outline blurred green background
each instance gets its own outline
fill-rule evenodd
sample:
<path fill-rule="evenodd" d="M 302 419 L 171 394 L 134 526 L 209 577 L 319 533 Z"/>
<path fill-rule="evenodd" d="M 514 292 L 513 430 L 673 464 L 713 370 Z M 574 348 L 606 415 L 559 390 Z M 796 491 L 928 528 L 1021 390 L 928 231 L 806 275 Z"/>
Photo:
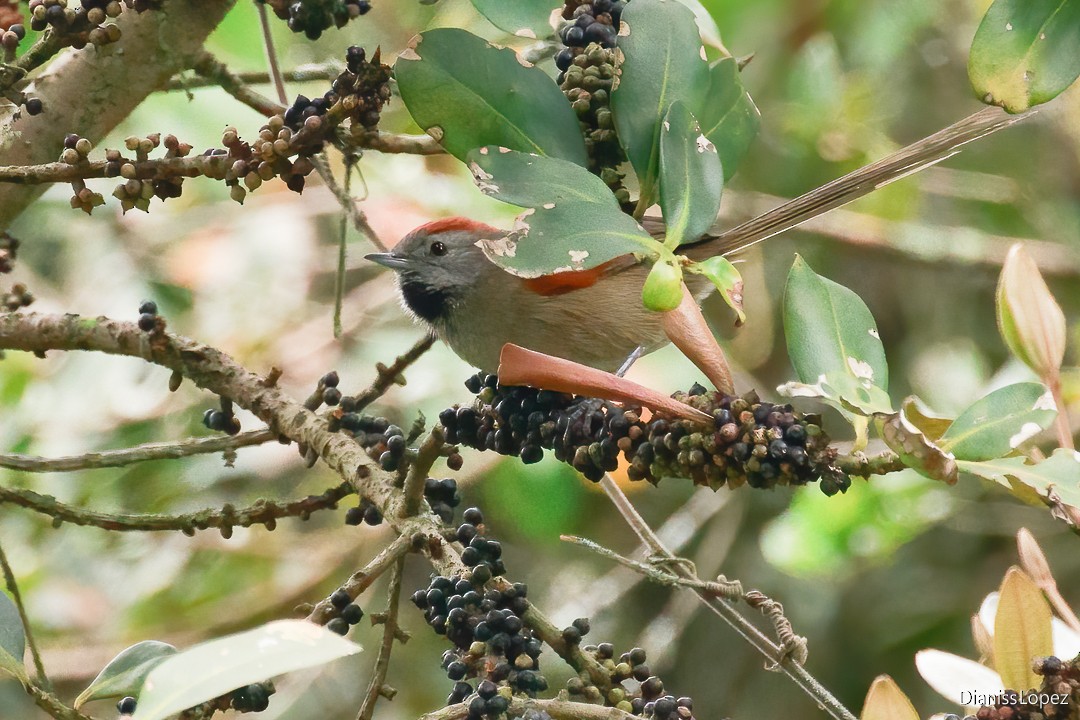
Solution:
<path fill-rule="evenodd" d="M 738 368 L 739 385 L 772 399 L 777 385 L 791 378 L 777 310 L 784 279 L 796 250 L 819 272 L 857 291 L 875 314 L 890 362 L 894 400 L 915 392 L 940 413 L 954 413 L 995 386 L 1029 377 L 1009 358 L 995 328 L 993 297 L 999 263 L 1011 241 L 1025 239 L 1071 321 L 1068 364 L 1076 365 L 1080 254 L 1080 91 L 1072 89 L 1019 126 L 977 143 L 944 165 L 892 186 L 801 231 L 771 240 L 742 255 L 749 320 L 737 333 L 728 310 L 714 297 L 706 308 Z M 1079 541 L 1042 509 L 1024 507 L 1000 489 L 967 477 L 951 488 L 903 473 L 855 484 L 845 496 L 826 498 L 815 489 L 710 493 L 673 480 L 629 491 L 644 515 L 707 576 L 721 572 L 782 601 L 796 631 L 809 638 L 809 670 L 857 712 L 870 681 L 881 672 L 894 676 L 924 715 L 952 709 L 915 675 L 913 653 L 931 646 L 974 657 L 968 620 L 1016 557 L 1013 533 L 1025 525 L 1042 541 L 1066 598 L 1080 605 Z M 344 339 L 333 340 L 331 316 L 338 206 L 325 188 L 310 185 L 301 197 L 271 181 L 238 207 L 219 182 L 186 180 L 183 198 L 124 216 L 112 199 L 91 218 L 69 209 L 65 187 L 52 189 L 10 229 L 24 244 L 15 276 L 40 298 L 33 309 L 135 319 L 140 298 L 156 298 L 170 329 L 223 349 L 254 371 L 284 368 L 283 387 L 302 398 L 326 370 L 338 369 L 345 392 L 357 392 L 422 333 L 401 314 L 389 275 L 362 260 L 368 241 L 351 233 Z M 733 54 L 755 56 L 742 76 L 762 112 L 762 132 L 725 195 L 724 214 L 732 223 L 813 187 L 980 109 L 967 84 L 966 51 L 987 3 L 967 0 L 755 0 L 705 0 Z M 386 529 L 345 527 L 342 510 L 233 535 L 120 534 L 50 523 L 23 510 L 1 507 L 0 538 L 20 580 L 48 666 L 65 698 L 73 697 L 108 659 L 128 644 L 150 637 L 183 645 L 291 614 L 294 605 L 323 597 L 388 542 Z M 636 549 L 631 534 L 595 487 L 554 461 L 529 467 L 468 451 L 460 479 L 467 504 L 479 504 L 506 550 L 509 573 L 558 624 L 591 614 L 590 642 L 612 641 L 620 651 L 642 644 L 670 692 L 694 697 L 697 717 L 817 717 L 814 703 L 688 596 L 646 583 L 558 539 L 564 533 L 587 536 L 626 554 Z M 199 419 L 217 399 L 186 384 L 169 394 L 167 371 L 130 360 L 73 354 L 37 358 L 12 352 L 0 364 L 0 451 L 56 456 L 206 434 Z M 104 511 L 172 512 L 317 493 L 337 482 L 324 467 L 305 470 L 294 449 L 275 445 L 241 450 L 233 469 L 216 456 L 50 476 L 0 471 L 0 481 Z M 508 227 L 512 214 L 475 190 L 461 164 L 447 157 L 386 156 L 370 152 L 352 185 L 379 236 L 391 244 L 420 222 L 459 213 Z M 273 24 L 283 66 L 341 58 L 351 43 L 395 57 L 416 30 L 452 24 L 507 42 L 462 0 L 424 6 L 412 0 L 375 0 L 373 12 L 312 44 Z M 127 134 L 172 133 L 199 149 L 216 145 L 226 124 L 253 136 L 262 120 L 217 89 L 153 95 L 101 147 L 118 147 Z M 354 717 L 382 630 L 363 622 L 353 634 L 371 652 L 283 681 L 265 716 L 286 719 Z M 451 685 L 438 665 L 444 644 L 406 604 L 403 624 L 416 634 L 396 655 L 388 681 L 401 692 L 376 717 L 411 718 L 439 707 Z M 471 370 L 441 345 L 426 355 L 377 407 L 402 427 L 469 397 L 461 383 Z M 265 67 L 255 7 L 242 1 L 213 36 L 209 48 L 239 72 Z M 670 348 L 640 361 L 631 377 L 668 392 L 702 378 Z M 0 720 L 37 717 L 16 683 L 0 681 Z M 382 116 L 384 131 L 417 132 L 397 98 Z M 427 583 L 428 568 L 417 558 L 408 565 L 406 592 Z M 546 655 L 542 665 L 554 689 L 569 676 L 565 665 Z M 385 606 L 382 582 L 360 599 L 368 612 Z M 322 94 L 323 83 L 289 84 L 289 93 Z M 1074 372 L 1066 390 L 1078 417 L 1080 384 Z M 843 420 L 830 414 L 827 428 L 843 439 Z M 104 718 L 116 712 L 105 702 L 86 709 Z"/>

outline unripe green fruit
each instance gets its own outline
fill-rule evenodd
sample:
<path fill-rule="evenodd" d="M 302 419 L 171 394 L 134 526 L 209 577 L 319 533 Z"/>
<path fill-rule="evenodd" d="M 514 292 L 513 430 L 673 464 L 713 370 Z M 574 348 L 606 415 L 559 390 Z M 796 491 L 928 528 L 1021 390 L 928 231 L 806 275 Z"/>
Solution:
<path fill-rule="evenodd" d="M 642 294 L 642 300 L 645 307 L 651 310 L 663 312 L 673 310 L 681 303 L 683 295 L 682 273 L 681 268 L 675 264 L 665 261 L 655 263 L 644 284 Z"/>

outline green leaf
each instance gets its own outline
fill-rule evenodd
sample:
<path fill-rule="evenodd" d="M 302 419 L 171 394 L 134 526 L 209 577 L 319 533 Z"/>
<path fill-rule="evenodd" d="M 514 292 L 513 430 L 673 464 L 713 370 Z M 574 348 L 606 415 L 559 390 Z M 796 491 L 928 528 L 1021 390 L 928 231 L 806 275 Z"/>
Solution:
<path fill-rule="evenodd" d="M 17 607 L 11 598 L 4 592 L 0 592 L 0 670 L 5 671 L 19 679 L 25 684 L 28 680 L 23 664 L 23 659 L 25 651 L 25 632 L 20 614 Z"/>
<path fill-rule="evenodd" d="M 167 658 L 151 671 L 144 681 L 133 720 L 159 720 L 243 686 L 291 671 L 323 664 L 335 659 L 360 652 L 360 646 L 317 625 L 303 620 L 278 620 L 248 631 L 205 642 Z"/>
<path fill-rule="evenodd" d="M 984 17 L 975 35 L 969 56 L 968 69 L 970 80 L 977 95 L 988 104 L 998 105 L 1013 113 L 1024 111 L 1030 107 L 1051 100 L 1067 88 L 1080 74 L 1080 0 L 995 0 Z"/>
<path fill-rule="evenodd" d="M 1050 425 L 1058 414 L 1051 394 L 1041 383 L 1016 383 L 999 389 L 972 404 L 958 417 L 941 437 L 938 443 L 941 448 L 961 460 L 987 460 L 1004 456 L 1015 450 L 1020 444 Z"/>
<path fill-rule="evenodd" d="M 705 134 L 718 149 L 725 180 L 730 179 L 748 150 L 760 127 L 760 112 L 742 84 L 737 61 L 733 58 L 723 58 L 714 63 L 709 70 L 709 90 L 696 113 Z"/>
<path fill-rule="evenodd" d="M 1034 658 L 1052 655 L 1054 651 L 1051 628 L 1051 609 L 1042 592 L 1034 582 L 1019 567 L 1012 567 L 1007 572 L 1001 585 L 994 625 L 994 665 L 1005 687 L 1017 689 L 1022 691 L 1041 687 L 1042 677 L 1034 672 L 1032 665 Z"/>
<path fill-rule="evenodd" d="M 472 0 L 473 4 L 479 12 L 497 27 L 519 37 L 541 39 L 552 35 L 553 31 L 550 21 L 552 12 L 562 4 L 557 0 L 511 0 Z"/>
<path fill-rule="evenodd" d="M 1027 458 L 1018 456 L 981 461 L 958 461 L 959 470 L 999 483 L 1013 490 L 1012 480 L 1037 491 L 1045 501 L 1060 502 L 1080 508 L 1080 452 L 1058 448 L 1049 458 L 1037 463 L 1030 463 Z"/>
<path fill-rule="evenodd" d="M 816 384 L 824 377 L 828 377 L 832 385 L 839 387 L 838 375 L 846 375 L 860 386 L 872 385 L 886 392 L 888 388 L 888 370 L 883 348 L 874 319 L 863 301 L 852 291 L 815 273 L 800 256 L 796 256 L 786 283 L 783 306 L 784 326 L 789 355 L 798 377 L 803 383 Z"/>
<path fill-rule="evenodd" d="M 647 277 L 642 289 L 642 301 L 645 307 L 654 311 L 664 312 L 676 309 L 681 302 L 683 295 L 682 273 L 680 267 L 667 261 L 659 261 L 654 264 Z"/>
<path fill-rule="evenodd" d="M 401 53 L 395 65 L 395 74 L 402 98 L 416 122 L 440 142 L 449 153 L 463 161 L 471 149 L 490 144 L 565 159 L 583 166 L 586 162 L 585 147 L 578 120 L 557 85 L 541 70 L 520 59 L 513 50 L 497 48 L 467 31 L 454 28 L 440 28 L 417 35 L 410 48 Z"/>
<path fill-rule="evenodd" d="M 952 484 L 956 483 L 958 478 L 958 466 L 953 455 L 939 446 L 934 430 L 942 429 L 940 421 L 928 417 L 918 406 L 918 399 L 911 395 L 901 405 L 900 411 L 885 419 L 881 427 L 881 434 L 886 445 L 895 452 L 906 465 L 926 477 Z"/>
<path fill-rule="evenodd" d="M 681 4 L 662 0 L 635 0 L 627 4 L 621 16 L 621 25 L 617 45 L 624 58 L 611 98 L 615 124 L 620 140 L 637 175 L 643 197 L 654 198 L 659 165 L 659 131 L 661 122 L 674 100 L 684 100 L 691 109 L 698 107 L 709 81 L 704 51 L 693 13 Z"/>
<path fill-rule="evenodd" d="M 663 121 L 660 136 L 659 163 L 660 201 L 667 232 L 665 244 L 672 247 L 697 240 L 714 224 L 719 210 L 724 177 L 720 159 L 715 146 L 702 133 L 701 126 L 683 101 L 677 101 L 672 104 Z"/>
<path fill-rule="evenodd" d="M 177 649 L 172 645 L 157 641 L 142 641 L 123 650 L 107 664 L 90 684 L 75 700 L 74 708 L 79 709 L 84 703 L 101 699 L 131 696 L 138 696 L 148 674 L 168 657 L 177 653 Z"/>
<path fill-rule="evenodd" d="M 633 218 L 623 212 L 604 182 L 583 168 L 568 161 L 485 146 L 469 154 L 468 162 L 475 180 L 482 192 L 503 201 L 530 209 L 518 217 L 513 230 L 504 238 L 482 241 L 481 247 L 492 261 L 515 275 L 531 278 L 556 272 L 586 270 L 628 253 L 656 255 L 662 246 L 643 230 Z"/>
<path fill-rule="evenodd" d="M 727 258 L 720 256 L 714 256 L 703 261 L 687 266 L 688 271 L 706 276 L 715 286 L 726 303 L 737 312 L 738 319 L 736 324 L 740 325 L 745 322 L 746 316 L 743 304 L 743 297 L 744 284 L 738 269 Z"/>

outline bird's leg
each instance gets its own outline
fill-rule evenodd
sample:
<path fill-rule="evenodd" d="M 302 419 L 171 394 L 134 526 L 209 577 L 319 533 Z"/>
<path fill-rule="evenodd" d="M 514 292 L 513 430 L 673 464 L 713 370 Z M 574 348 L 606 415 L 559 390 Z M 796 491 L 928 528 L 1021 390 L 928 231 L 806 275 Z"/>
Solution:
<path fill-rule="evenodd" d="M 639 345 L 633 350 L 620 367 L 615 374 L 618 377 L 624 377 L 625 375 L 637 360 L 641 357 L 644 352 L 644 347 Z"/>

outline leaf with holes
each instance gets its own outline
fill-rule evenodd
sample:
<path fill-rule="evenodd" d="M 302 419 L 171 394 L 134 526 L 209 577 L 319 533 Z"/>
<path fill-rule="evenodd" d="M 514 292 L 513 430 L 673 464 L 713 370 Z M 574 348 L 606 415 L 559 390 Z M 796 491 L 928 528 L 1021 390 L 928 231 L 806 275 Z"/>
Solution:
<path fill-rule="evenodd" d="M 617 201 L 603 181 L 580 166 L 563 160 L 486 146 L 468 154 L 468 164 L 481 191 L 502 201 L 530 209 L 518 217 L 513 230 L 504 238 L 483 241 L 481 247 L 491 260 L 516 276 L 532 278 L 556 272 L 588 270 L 620 256 L 635 253 L 655 256 L 662 247 L 630 216 L 622 212 Z"/>
<path fill-rule="evenodd" d="M 562 3 L 557 0 L 514 0 L 510 3 L 505 0 L 472 0 L 473 4 L 479 12 L 497 27 L 519 37 L 539 39 L 549 37 L 554 32 L 550 22 L 551 15 Z"/>
<path fill-rule="evenodd" d="M 450 153 L 463 161 L 471 149 L 491 144 L 564 159 L 582 165 L 586 163 L 585 147 L 577 118 L 558 86 L 541 70 L 524 61 L 510 49 L 499 49 L 467 31 L 454 28 L 440 28 L 417 35 L 411 47 L 400 54 L 395 65 L 395 74 L 402 98 L 416 122 L 437 140 Z"/>
<path fill-rule="evenodd" d="M 906 465 L 926 477 L 952 484 L 956 483 L 958 478 L 958 467 L 954 456 L 938 445 L 937 438 L 944 429 L 939 421 L 929 419 L 918 406 L 918 399 L 911 395 L 902 403 L 899 411 L 885 419 L 881 426 L 881 435 L 887 446 L 895 452 Z"/>
<path fill-rule="evenodd" d="M 888 399 L 888 369 L 883 348 L 874 319 L 864 302 L 852 291 L 815 273 L 800 256 L 796 256 L 786 283 L 783 304 L 784 329 L 790 358 L 802 385 L 808 388 L 820 388 L 825 384 L 832 388 L 826 398 L 836 392 L 849 410 L 863 414 L 892 412 Z"/>
<path fill-rule="evenodd" d="M 95 700 L 128 696 L 137 697 L 148 674 L 168 657 L 179 652 L 173 645 L 157 641 L 144 641 L 129 647 L 122 651 L 107 664 L 90 684 L 75 700 L 73 708 L 78 709 L 85 703 Z"/>
<path fill-rule="evenodd" d="M 654 197 L 659 169 L 659 131 L 662 120 L 673 102 L 683 99 L 691 109 L 699 106 L 709 82 L 708 70 L 700 37 L 693 13 L 681 4 L 662 0 L 633 0 L 623 10 L 617 48 L 624 56 L 618 80 L 611 97 L 614 120 L 620 140 L 637 175 L 642 195 L 650 200 Z"/>
<path fill-rule="evenodd" d="M 659 165 L 660 201 L 666 227 L 666 244 L 670 248 L 697 240 L 715 223 L 719 209 L 724 177 L 720 159 L 715 146 L 702 132 L 701 126 L 684 102 L 677 101 L 672 104 L 663 121 L 660 133 Z"/>
<path fill-rule="evenodd" d="M 760 127 L 760 112 L 742 84 L 737 61 L 733 58 L 724 58 L 714 62 L 709 71 L 709 89 L 695 113 L 706 136 L 718 149 L 725 180 L 730 179 L 748 150 Z"/>
<path fill-rule="evenodd" d="M 988 104 L 998 105 L 1015 114 L 1054 98 L 1074 82 L 1080 73 L 1080 0 L 995 0 L 984 17 L 975 35 L 969 55 L 968 70 L 972 85 L 977 95 Z"/>
<path fill-rule="evenodd" d="M 133 720 L 159 720 L 246 685 L 299 669 L 320 665 L 362 651 L 360 646 L 316 624 L 301 620 L 278 620 L 248 631 L 205 642 L 167 658 L 151 671 L 144 681 Z"/>
<path fill-rule="evenodd" d="M 970 406 L 954 421 L 938 441 L 941 448 L 961 460 L 987 460 L 1004 456 L 1015 450 L 1019 445 L 1050 425 L 1058 414 L 1051 394 L 1041 383 L 1016 383 L 1000 388 Z"/>

